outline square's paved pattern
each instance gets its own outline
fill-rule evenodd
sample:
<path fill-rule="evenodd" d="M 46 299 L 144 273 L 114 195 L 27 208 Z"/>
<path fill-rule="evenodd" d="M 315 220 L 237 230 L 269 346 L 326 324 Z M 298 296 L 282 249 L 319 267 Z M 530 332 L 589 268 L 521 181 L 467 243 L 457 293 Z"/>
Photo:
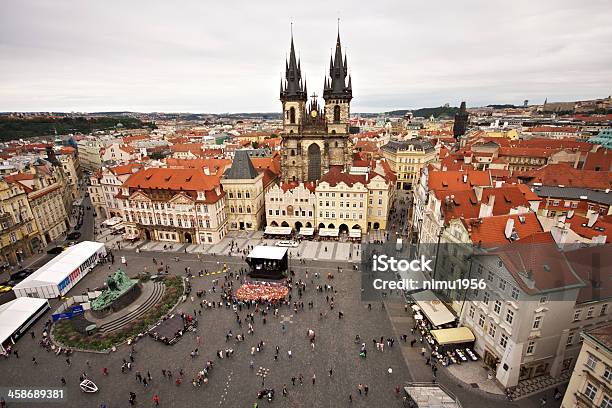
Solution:
<path fill-rule="evenodd" d="M 64 358 L 44 351 L 27 335 L 16 344 L 21 358 L 0 359 L 0 370 L 9 374 L 2 377 L 4 385 L 59 386 L 62 375 L 68 382 L 66 407 L 96 407 L 104 400 L 109 407 L 126 407 L 130 390 L 137 393 L 138 406 L 152 406 L 152 395 L 157 392 L 164 407 L 251 407 L 262 381 L 248 368 L 251 357 L 256 365 L 271 369 L 265 385 L 276 389 L 275 405 L 282 407 L 348 407 L 348 395 L 352 393 L 355 407 L 401 407 L 401 402 L 393 393 L 394 386 L 406 380 L 409 375 L 398 346 L 381 353 L 374 350 L 371 339 L 392 336 L 392 328 L 385 311 L 377 305 L 370 312 L 360 300 L 360 280 L 349 264 L 330 264 L 310 261 L 305 265 L 293 264 L 297 279 L 305 279 L 305 268 L 309 270 L 308 287 L 301 300 L 307 305 L 296 314 L 292 308 L 282 307 L 278 317 L 268 316 L 264 326 L 261 315 L 256 315 L 254 336 L 246 335 L 246 327 L 237 326 L 233 310 L 224 308 L 205 310 L 200 318 L 198 333 L 202 338 L 202 344 L 197 345 L 195 335 L 189 333 L 174 346 L 165 346 L 146 337 L 136 344 L 136 359 L 132 371 L 124 374 L 120 371 L 122 358 L 128 358 L 129 347 L 123 346 L 110 355 L 76 352 L 72 358 L 72 366 L 68 367 Z M 116 252 L 114 257 L 127 256 L 129 275 L 134 276 L 146 265 L 152 267 L 152 258 L 170 265 L 172 273 L 184 273 L 184 268 L 190 265 L 193 273 L 203 268 L 210 272 L 227 263 L 234 271 L 246 266 L 238 257 L 202 256 L 200 261 L 195 254 L 181 254 Z M 101 265 L 81 281 L 70 293 L 75 294 L 102 284 L 110 271 L 107 265 Z M 201 388 L 194 388 L 190 383 L 192 377 L 209 358 L 215 363 L 209 383 Z M 77 390 L 78 377 L 85 370 L 100 388 L 100 393 L 87 395 Z M 172 370 L 176 375 L 181 367 L 185 373 L 183 384 L 178 386 L 172 381 L 160 378 L 162 368 Z M 194 290 L 211 288 L 213 279 L 225 280 L 219 275 L 193 279 Z M 146 391 L 135 378 L 136 370 L 145 375 L 148 369 L 153 375 L 152 386 Z M 313 272 L 318 271 L 323 277 L 331 270 L 336 271 L 336 265 L 342 265 L 344 273 L 335 273 L 334 280 L 313 280 Z M 245 343 L 225 342 L 225 334 L 230 328 L 234 333 L 245 332 Z M 359 345 L 354 342 L 355 334 L 360 334 L 368 349 L 368 359 L 358 358 Z M 234 358 L 219 360 L 214 351 L 228 347 L 235 349 Z M 307 328 L 313 328 L 317 334 L 316 350 L 310 349 L 306 333 Z M 191 313 L 200 307 L 189 299 L 176 310 Z M 252 357 L 249 349 L 262 339 L 267 345 L 264 351 Z M 371 389 L 368 397 L 358 397 L 357 383 L 367 383 Z M 324 283 L 333 285 L 336 292 L 320 293 L 315 291 L 314 286 Z M 304 375 L 304 385 L 291 386 L 291 376 Z M 198 346 L 201 356 L 193 360 L 188 353 Z M 335 308 L 331 311 L 325 296 L 334 296 Z M 287 384 L 290 396 L 282 397 L 282 384 Z M 280 359 L 274 360 L 274 348 L 277 344 L 280 348 Z M 39 338 L 44 317 L 34 328 Z M 105 377 L 100 374 L 103 367 L 110 369 L 110 376 Z M 281 331 L 281 319 L 286 320 L 287 332 Z M 208 293 L 207 299 L 219 299 L 219 294 Z M 313 300 L 314 310 L 308 310 L 307 302 Z M 389 366 L 393 367 L 393 375 L 389 377 L 386 372 Z M 39 363 L 35 368 L 31 363 L 34 355 Z M 300 299 L 295 289 L 292 295 L 294 301 Z M 335 372 L 331 379 L 327 373 L 330 367 Z M 311 383 L 312 375 L 316 373 L 316 386 Z M 342 320 L 337 317 L 340 310 L 346 315 Z M 289 359 L 286 352 L 290 349 L 294 358 Z M 238 313 L 244 319 L 247 310 Z M 179 263 L 174 260 L 174 255 L 179 255 Z M 92 368 L 86 368 L 87 359 Z"/>

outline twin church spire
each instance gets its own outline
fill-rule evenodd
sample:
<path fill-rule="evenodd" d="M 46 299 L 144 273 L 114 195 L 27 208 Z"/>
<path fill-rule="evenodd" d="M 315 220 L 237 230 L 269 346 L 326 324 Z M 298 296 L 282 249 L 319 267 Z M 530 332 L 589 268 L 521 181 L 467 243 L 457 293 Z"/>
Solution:
<path fill-rule="evenodd" d="M 330 57 L 329 78 L 327 75 L 324 79 L 323 95 L 324 99 L 337 99 L 348 100 L 352 99 L 352 83 L 351 78 L 348 72 L 347 57 L 342 55 L 342 50 L 339 31 L 338 32 L 334 57 Z M 291 34 L 291 42 L 289 60 L 286 60 L 285 75 L 285 79 L 281 79 L 280 88 L 280 99 L 284 101 L 306 101 L 308 96 L 306 83 L 306 79 L 302 79 L 300 60 L 296 58 L 294 45 L 293 34 Z"/>

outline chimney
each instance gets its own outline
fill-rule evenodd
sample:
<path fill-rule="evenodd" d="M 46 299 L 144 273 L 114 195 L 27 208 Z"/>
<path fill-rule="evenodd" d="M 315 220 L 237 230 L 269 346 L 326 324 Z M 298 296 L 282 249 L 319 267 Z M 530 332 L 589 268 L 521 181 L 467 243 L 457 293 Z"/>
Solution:
<path fill-rule="evenodd" d="M 475 186 L 474 189 L 475 194 L 478 202 L 480 203 L 482 199 L 483 187 L 481 186 Z"/>
<path fill-rule="evenodd" d="M 512 218 L 508 218 L 505 228 L 504 234 L 507 239 L 510 239 L 511 236 L 514 228 L 514 219 Z"/>
<path fill-rule="evenodd" d="M 598 218 L 599 214 L 598 212 L 592 210 L 588 210 L 587 215 L 588 222 L 587 225 L 590 228 L 594 227 L 593 226 L 596 222 Z"/>
<path fill-rule="evenodd" d="M 466 175 L 465 173 L 463 176 L 463 183 L 467 183 L 468 177 L 467 173 Z"/>

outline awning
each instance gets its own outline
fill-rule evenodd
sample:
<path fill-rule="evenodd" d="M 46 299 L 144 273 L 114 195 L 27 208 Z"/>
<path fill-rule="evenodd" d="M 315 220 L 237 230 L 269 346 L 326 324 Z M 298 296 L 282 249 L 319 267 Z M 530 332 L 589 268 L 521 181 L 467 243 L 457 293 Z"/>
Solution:
<path fill-rule="evenodd" d="M 362 237 L 361 230 L 359 229 L 353 229 L 349 230 L 349 237 L 352 238 L 360 238 Z"/>
<path fill-rule="evenodd" d="M 118 217 L 113 217 L 111 218 L 106 220 L 101 224 L 104 226 L 110 227 L 119 223 L 123 221 L 122 218 Z"/>
<path fill-rule="evenodd" d="M 310 236 L 314 235 L 314 228 L 310 227 L 302 227 L 299 231 L 299 235 L 306 236 Z"/>
<path fill-rule="evenodd" d="M 430 322 L 435 326 L 439 326 L 456 321 L 455 317 L 441 301 L 436 296 L 432 291 L 426 290 L 428 291 L 415 292 L 411 294 L 412 297 Z"/>
<path fill-rule="evenodd" d="M 467 327 L 456 327 L 458 328 L 441 329 L 437 330 L 433 330 L 430 332 L 439 345 L 468 343 L 475 341 L 475 337 L 471 330 Z"/>
<path fill-rule="evenodd" d="M 322 237 L 338 237 L 339 235 L 339 229 L 321 228 L 320 227 L 318 234 Z"/>
<path fill-rule="evenodd" d="M 290 235 L 292 231 L 292 227 L 279 227 L 267 226 L 265 229 L 264 233 L 266 234 L 275 235 Z"/>

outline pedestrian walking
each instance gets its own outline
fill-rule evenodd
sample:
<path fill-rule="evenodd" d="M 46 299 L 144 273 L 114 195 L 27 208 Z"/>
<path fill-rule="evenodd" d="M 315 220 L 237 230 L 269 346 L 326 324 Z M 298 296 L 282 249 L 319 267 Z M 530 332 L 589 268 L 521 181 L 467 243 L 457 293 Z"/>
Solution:
<path fill-rule="evenodd" d="M 316 374 L 313 374 L 312 379 L 312 384 L 314 387 L 316 380 Z"/>
<path fill-rule="evenodd" d="M 357 387 L 358 389 L 359 395 L 362 395 L 363 387 L 363 386 L 360 382 Z"/>
<path fill-rule="evenodd" d="M 369 388 L 367 384 L 365 385 L 364 386 L 364 392 L 365 396 L 367 396 L 369 391 Z"/>
<path fill-rule="evenodd" d="M 33 365 L 37 365 L 38 363 L 35 357 L 32 358 Z"/>
<path fill-rule="evenodd" d="M 153 397 L 153 401 L 156 406 L 160 405 L 159 404 L 159 398 L 157 394 L 156 393 Z"/>
<path fill-rule="evenodd" d="M 333 373 L 333 369 L 331 367 L 329 370 L 329 377 L 332 377 Z"/>
<path fill-rule="evenodd" d="M 62 386 L 65 386 L 66 385 L 66 381 L 64 377 L 61 377 L 60 381 L 61 381 Z"/>

